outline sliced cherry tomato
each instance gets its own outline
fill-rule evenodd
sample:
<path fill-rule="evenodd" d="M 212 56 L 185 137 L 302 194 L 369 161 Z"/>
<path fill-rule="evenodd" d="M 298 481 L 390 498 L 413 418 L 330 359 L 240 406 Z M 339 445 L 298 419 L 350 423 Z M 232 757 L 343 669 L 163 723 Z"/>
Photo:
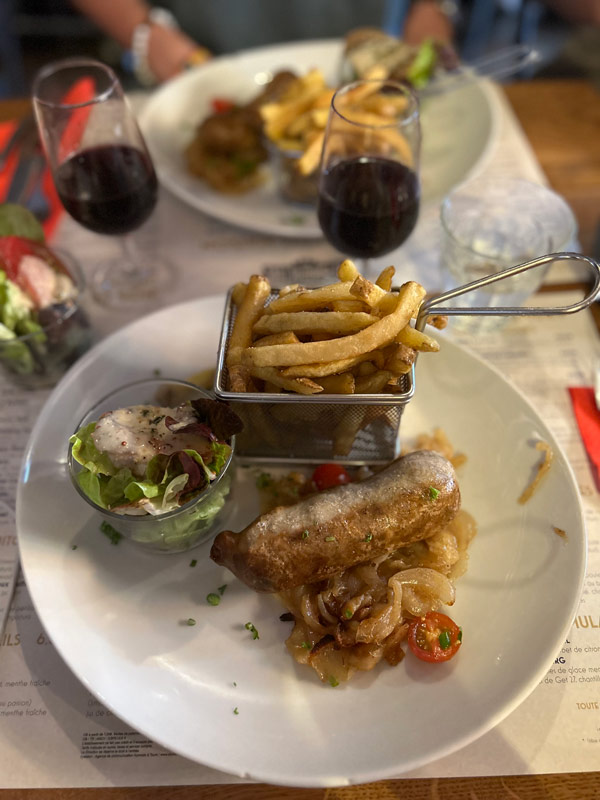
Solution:
<path fill-rule="evenodd" d="M 225 98 L 214 98 L 212 101 L 212 106 L 213 110 L 216 114 L 220 114 L 230 110 L 236 105 L 230 100 Z"/>
<path fill-rule="evenodd" d="M 49 248 L 43 244 L 23 237 L 15 236 L 5 236 L 0 238 L 0 267 L 6 271 L 8 279 L 14 281 L 18 281 L 19 265 L 24 255 L 34 255 L 49 264 L 53 269 L 68 274 L 64 266 Z"/>
<path fill-rule="evenodd" d="M 428 612 L 424 617 L 417 619 L 410 623 L 408 635 L 408 642 L 411 650 L 418 658 L 424 661 L 437 663 L 447 661 L 454 657 L 460 648 L 462 641 L 462 631 L 451 618 L 440 612 Z"/>
<path fill-rule="evenodd" d="M 316 468 L 312 476 L 312 480 L 319 491 L 339 485 L 346 484 L 352 481 L 349 474 L 343 466 L 333 463 L 322 464 Z"/>

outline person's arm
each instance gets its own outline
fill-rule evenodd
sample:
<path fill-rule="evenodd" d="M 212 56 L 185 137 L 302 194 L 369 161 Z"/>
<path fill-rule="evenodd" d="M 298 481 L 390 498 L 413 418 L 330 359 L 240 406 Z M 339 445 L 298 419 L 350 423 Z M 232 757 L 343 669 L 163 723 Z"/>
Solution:
<path fill-rule="evenodd" d="M 590 24 L 600 26 L 600 0 L 543 0 L 544 4 L 553 11 L 568 21 L 575 23 Z"/>
<path fill-rule="evenodd" d="M 407 43 L 418 45 L 425 39 L 430 38 L 449 44 L 453 38 L 453 24 L 443 9 L 443 4 L 435 0 L 418 0 L 413 2 L 407 14 L 403 30 L 402 37 Z"/>
<path fill-rule="evenodd" d="M 147 57 L 148 65 L 158 80 L 163 81 L 179 73 L 189 60 L 199 63 L 210 58 L 210 52 L 201 47 L 180 30 L 151 23 Z M 138 25 L 148 22 L 149 6 L 142 0 L 72 0 L 73 5 L 125 48 L 130 48 L 134 31 Z"/>

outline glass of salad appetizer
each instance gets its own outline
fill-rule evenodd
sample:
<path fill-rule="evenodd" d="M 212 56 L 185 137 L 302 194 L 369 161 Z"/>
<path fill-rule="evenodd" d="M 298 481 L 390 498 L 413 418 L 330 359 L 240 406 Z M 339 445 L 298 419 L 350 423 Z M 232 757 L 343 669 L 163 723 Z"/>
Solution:
<path fill-rule="evenodd" d="M 134 382 L 109 393 L 86 413 L 69 442 L 69 465 L 74 486 L 82 497 L 103 517 L 102 530 L 116 541 L 122 536 L 150 550 L 165 552 L 182 552 L 203 542 L 213 533 L 230 492 L 235 435 L 242 429 L 242 422 L 226 403 L 213 399 L 208 393 L 185 381 L 153 378 Z"/>
<path fill-rule="evenodd" d="M 2 204 L 0 208 L 0 364 L 8 377 L 25 388 L 38 388 L 52 386 L 75 360 L 90 346 L 92 337 L 89 323 L 80 303 L 84 285 L 83 276 L 78 266 L 67 254 L 52 250 L 45 244 L 43 230 L 33 215 L 23 207 L 12 204 Z"/>

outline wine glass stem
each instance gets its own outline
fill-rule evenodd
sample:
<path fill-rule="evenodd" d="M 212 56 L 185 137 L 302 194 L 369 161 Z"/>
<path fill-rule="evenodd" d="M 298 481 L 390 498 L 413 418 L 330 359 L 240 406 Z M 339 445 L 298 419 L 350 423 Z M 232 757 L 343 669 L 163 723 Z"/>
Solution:
<path fill-rule="evenodd" d="M 124 256 L 122 270 L 124 279 L 133 284 L 138 284 L 146 278 L 148 274 L 148 270 L 144 263 L 144 258 L 135 239 L 134 234 L 130 233 L 120 237 L 120 241 Z"/>
<path fill-rule="evenodd" d="M 372 270 L 373 269 L 371 259 L 367 258 L 359 258 L 358 263 L 359 273 L 369 280 L 373 279 Z"/>

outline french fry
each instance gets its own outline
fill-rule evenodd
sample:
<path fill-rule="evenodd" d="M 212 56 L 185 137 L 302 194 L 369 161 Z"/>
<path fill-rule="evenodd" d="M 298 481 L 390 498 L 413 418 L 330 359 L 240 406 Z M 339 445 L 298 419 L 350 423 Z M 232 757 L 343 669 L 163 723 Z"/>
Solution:
<path fill-rule="evenodd" d="M 361 377 L 371 375 L 377 372 L 377 368 L 372 361 L 364 361 L 355 368 L 355 372 L 356 376 Z"/>
<path fill-rule="evenodd" d="M 403 285 L 398 293 L 396 307 L 393 311 L 357 333 L 329 341 L 313 342 L 302 342 L 298 344 L 274 345 L 257 348 L 249 347 L 244 350 L 242 356 L 242 363 L 250 367 L 265 366 L 291 366 L 301 364 L 330 361 L 353 357 L 380 348 L 393 342 L 415 313 L 425 295 L 425 289 L 416 282 L 409 281 Z"/>
<path fill-rule="evenodd" d="M 337 273 L 338 279 L 343 282 L 353 282 L 359 274 L 358 270 L 354 263 L 349 259 L 345 259 L 338 268 Z"/>
<path fill-rule="evenodd" d="M 243 393 L 251 391 L 251 383 L 249 370 L 241 364 L 234 364 L 228 368 L 229 384 L 230 391 Z"/>
<path fill-rule="evenodd" d="M 323 387 L 317 383 L 307 378 L 285 378 L 276 368 L 271 368 L 251 367 L 250 374 L 254 377 L 263 380 L 281 388 L 301 394 L 305 394 L 309 395 L 319 393 L 323 391 Z"/>
<path fill-rule="evenodd" d="M 434 339 L 426 334 L 419 331 L 408 325 L 400 331 L 396 338 L 397 341 L 406 345 L 418 351 L 431 352 L 438 352 L 440 348 L 439 343 Z"/>
<path fill-rule="evenodd" d="M 283 331 L 281 332 L 267 335 L 253 342 L 253 347 L 259 347 L 268 345 L 297 343 L 301 342 L 293 331 Z"/>
<path fill-rule="evenodd" d="M 393 278 L 395 274 L 395 268 L 392 266 L 388 266 L 382 270 L 376 281 L 376 285 L 382 289 L 387 292 L 391 292 Z"/>
<path fill-rule="evenodd" d="M 384 361 L 382 353 L 376 352 L 364 353 L 354 357 L 335 361 L 312 364 L 307 364 L 282 368 L 281 373 L 287 377 L 298 377 L 302 376 L 318 378 L 324 376 L 342 373 L 347 371 L 364 361 L 371 360 L 378 355 L 381 355 L 380 364 L 382 368 Z"/>
<path fill-rule="evenodd" d="M 390 371 L 395 375 L 401 375 L 409 372 L 416 359 L 416 351 L 405 344 L 397 342 L 385 360 L 385 369 Z"/>
<path fill-rule="evenodd" d="M 346 334 L 360 331 L 378 322 L 379 318 L 373 315 L 362 312 L 324 312 L 303 311 L 299 312 L 285 312 L 274 314 L 265 314 L 254 324 L 253 331 L 255 335 L 263 335 L 292 330 L 297 334 L 308 334 L 324 332 L 335 334 Z M 264 347 L 271 347 L 302 346 L 300 345 L 273 345 Z"/>
<path fill-rule="evenodd" d="M 241 363 L 241 358 L 243 350 L 252 344 L 252 327 L 264 310 L 264 304 L 270 293 L 271 288 L 268 280 L 264 276 L 253 275 L 250 279 L 246 290 L 241 300 L 233 326 L 227 351 L 226 364 L 228 369 Z"/>
<path fill-rule="evenodd" d="M 330 302 L 329 306 L 332 311 L 347 312 L 368 312 L 370 309 L 366 304 L 359 300 L 339 300 Z"/>
<path fill-rule="evenodd" d="M 334 456 L 347 456 L 351 451 L 357 435 L 361 428 L 364 418 L 364 410 L 355 409 L 344 415 L 334 430 L 332 436 L 333 441 L 332 448 Z"/>
<path fill-rule="evenodd" d="M 332 394 L 352 394 L 355 389 L 355 378 L 351 373 L 347 372 L 342 374 L 326 376 L 320 378 L 316 381 L 323 389 L 325 393 Z"/>
<path fill-rule="evenodd" d="M 389 381 L 394 377 L 390 371 L 386 370 L 379 370 L 372 374 L 356 378 L 355 387 L 355 394 L 369 394 L 381 392 Z"/>
<path fill-rule="evenodd" d="M 337 300 L 353 300 L 357 299 L 350 292 L 352 281 L 344 281 L 313 289 L 302 289 L 285 294 L 272 301 L 267 308 L 268 313 L 307 311 L 313 309 L 322 308 Z"/>
<path fill-rule="evenodd" d="M 234 304 L 239 307 L 240 306 L 244 296 L 247 289 L 248 284 L 241 282 L 237 282 L 234 286 L 232 290 L 232 299 Z"/>
<path fill-rule="evenodd" d="M 443 329 L 447 326 L 448 322 L 448 315 L 435 314 L 437 315 L 429 315 L 427 318 L 427 324 L 432 326 L 439 330 Z"/>

